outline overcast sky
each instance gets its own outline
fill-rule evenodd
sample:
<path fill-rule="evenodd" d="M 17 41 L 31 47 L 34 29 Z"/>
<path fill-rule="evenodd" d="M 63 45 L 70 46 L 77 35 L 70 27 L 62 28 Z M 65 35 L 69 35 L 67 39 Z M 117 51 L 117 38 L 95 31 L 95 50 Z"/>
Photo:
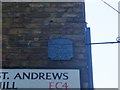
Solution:
<path fill-rule="evenodd" d="M 100 0 L 85 0 L 86 2 L 86 21 L 88 23 L 88 27 L 92 28 L 91 29 L 91 37 L 92 43 L 99 42 L 112 42 L 116 41 L 116 37 L 118 36 L 118 13 L 111 8 L 105 4 Z M 97 88 L 118 88 L 118 44 L 108 44 L 104 45 L 92 45 L 92 53 L 93 69 L 94 87 Z M 104 0 L 116 9 L 118 9 L 118 1 L 120 0 Z"/>

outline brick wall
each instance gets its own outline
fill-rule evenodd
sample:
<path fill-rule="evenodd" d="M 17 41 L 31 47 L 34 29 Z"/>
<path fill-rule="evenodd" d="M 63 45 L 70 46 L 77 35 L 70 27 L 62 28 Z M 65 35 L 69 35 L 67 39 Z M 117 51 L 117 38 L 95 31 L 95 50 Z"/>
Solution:
<path fill-rule="evenodd" d="M 58 2 L 60 3 L 52 2 L 43 2 L 39 3 L 33 2 L 35 3 L 26 2 L 28 3 L 21 2 L 17 2 L 5 3 L 5 1 L 2 5 L 2 46 L 2 67 L 5 68 L 67 68 L 73 68 L 80 69 L 82 74 L 81 77 L 82 77 L 81 81 L 87 82 L 88 80 L 87 57 L 86 53 L 85 28 L 86 27 L 85 18 L 84 3 L 82 2 L 71 2 L 73 3 L 67 2 Z M 74 54 L 72 59 L 68 61 L 64 61 L 56 60 L 58 61 L 49 60 L 48 55 L 48 41 L 54 38 L 67 38 L 72 40 L 73 42 L 73 50 Z M 30 42 L 30 47 L 29 45 Z"/>

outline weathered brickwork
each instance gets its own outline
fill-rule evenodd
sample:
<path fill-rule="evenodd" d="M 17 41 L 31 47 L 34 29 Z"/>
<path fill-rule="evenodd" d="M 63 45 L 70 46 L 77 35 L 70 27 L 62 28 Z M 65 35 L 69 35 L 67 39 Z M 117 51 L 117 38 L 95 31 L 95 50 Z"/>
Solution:
<path fill-rule="evenodd" d="M 5 1 L 2 5 L 2 47 L 3 45 L 2 52 L 2 67 L 5 68 L 73 68 L 80 69 L 83 74 L 81 75 L 83 83 L 88 81 L 87 66 L 86 49 L 85 30 L 86 25 L 85 20 L 84 2 L 71 2 L 73 3 L 67 2 L 58 2 L 60 3 L 55 2 L 45 3 L 41 2 L 37 3 L 23 2 L 17 2 L 5 3 Z M 72 40 L 73 42 L 73 48 L 74 56 L 72 60 L 66 61 L 55 61 L 49 60 L 48 55 L 48 40 L 54 38 L 68 38 Z M 81 86 L 84 87 L 84 85 Z"/>

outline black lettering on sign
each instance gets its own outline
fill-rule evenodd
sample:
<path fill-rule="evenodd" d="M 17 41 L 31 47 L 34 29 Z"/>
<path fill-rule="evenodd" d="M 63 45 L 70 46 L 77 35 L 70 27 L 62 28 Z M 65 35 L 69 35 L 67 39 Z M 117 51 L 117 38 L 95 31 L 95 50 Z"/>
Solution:
<path fill-rule="evenodd" d="M 52 73 L 54 79 L 59 79 L 60 80 L 62 76 L 62 73 Z"/>
<path fill-rule="evenodd" d="M 23 79 L 27 79 L 25 78 L 30 79 L 30 73 L 27 73 L 23 72 Z"/>
<path fill-rule="evenodd" d="M 17 89 L 15 85 L 15 82 L 0 82 L 0 89 Z"/>
<path fill-rule="evenodd" d="M 34 72 L 32 72 L 31 75 L 31 79 L 37 79 L 38 77 L 38 73 Z"/>
<path fill-rule="evenodd" d="M 20 73 L 17 73 L 14 78 L 15 79 L 22 79 L 22 76 L 21 78 Z"/>
<path fill-rule="evenodd" d="M 43 73 L 39 73 L 39 79 L 41 79 L 45 80 L 44 76 L 46 75 Z"/>
<path fill-rule="evenodd" d="M 0 78 L 5 79 L 7 79 L 8 72 L 0 72 Z"/>
<path fill-rule="evenodd" d="M 51 80 L 51 73 L 49 72 L 47 73 L 46 74 L 46 78 L 47 80 Z"/>
<path fill-rule="evenodd" d="M 64 78 L 63 79 L 63 80 L 67 80 L 68 78 L 68 73 L 63 73 Z"/>
<path fill-rule="evenodd" d="M 31 80 L 29 79 L 33 80 L 31 79 L 36 80 L 34 79 L 44 80 L 53 80 L 51 79 L 57 80 L 55 79 L 59 80 L 63 79 L 61 80 L 66 80 L 70 77 L 68 77 L 68 73 L 64 72 L 65 73 L 55 73 L 51 72 L 53 73 L 49 72 L 44 73 L 42 72 L 38 72 L 40 73 L 34 72 L 25 72 L 27 73 L 23 72 L 24 73 L 17 73 L 14 78 L 15 79 L 26 79 Z"/>

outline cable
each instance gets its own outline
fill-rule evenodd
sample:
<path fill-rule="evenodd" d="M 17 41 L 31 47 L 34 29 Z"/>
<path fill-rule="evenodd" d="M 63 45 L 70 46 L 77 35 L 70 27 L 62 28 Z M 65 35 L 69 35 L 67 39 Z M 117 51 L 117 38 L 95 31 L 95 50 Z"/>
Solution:
<path fill-rule="evenodd" d="M 115 44 L 120 43 L 120 42 L 100 42 L 96 43 L 90 43 L 86 45 L 91 45 L 102 44 Z"/>
<path fill-rule="evenodd" d="M 109 4 L 106 2 L 102 0 L 101 1 L 103 2 L 114 10 L 120 14 L 120 12 L 113 7 Z"/>
<path fill-rule="evenodd" d="M 92 43 L 87 44 L 87 45 L 91 45 L 102 44 L 113 44 L 120 43 L 120 37 L 118 37 L 116 38 L 117 42 L 104 42 Z M 120 14 L 120 12 L 113 7 L 109 4 L 106 2 L 102 0 L 101 1 L 107 5 Z"/>
<path fill-rule="evenodd" d="M 91 45 L 102 44 L 115 44 L 120 43 L 120 36 L 116 38 L 116 42 L 104 42 L 92 43 L 87 44 L 87 45 Z"/>

